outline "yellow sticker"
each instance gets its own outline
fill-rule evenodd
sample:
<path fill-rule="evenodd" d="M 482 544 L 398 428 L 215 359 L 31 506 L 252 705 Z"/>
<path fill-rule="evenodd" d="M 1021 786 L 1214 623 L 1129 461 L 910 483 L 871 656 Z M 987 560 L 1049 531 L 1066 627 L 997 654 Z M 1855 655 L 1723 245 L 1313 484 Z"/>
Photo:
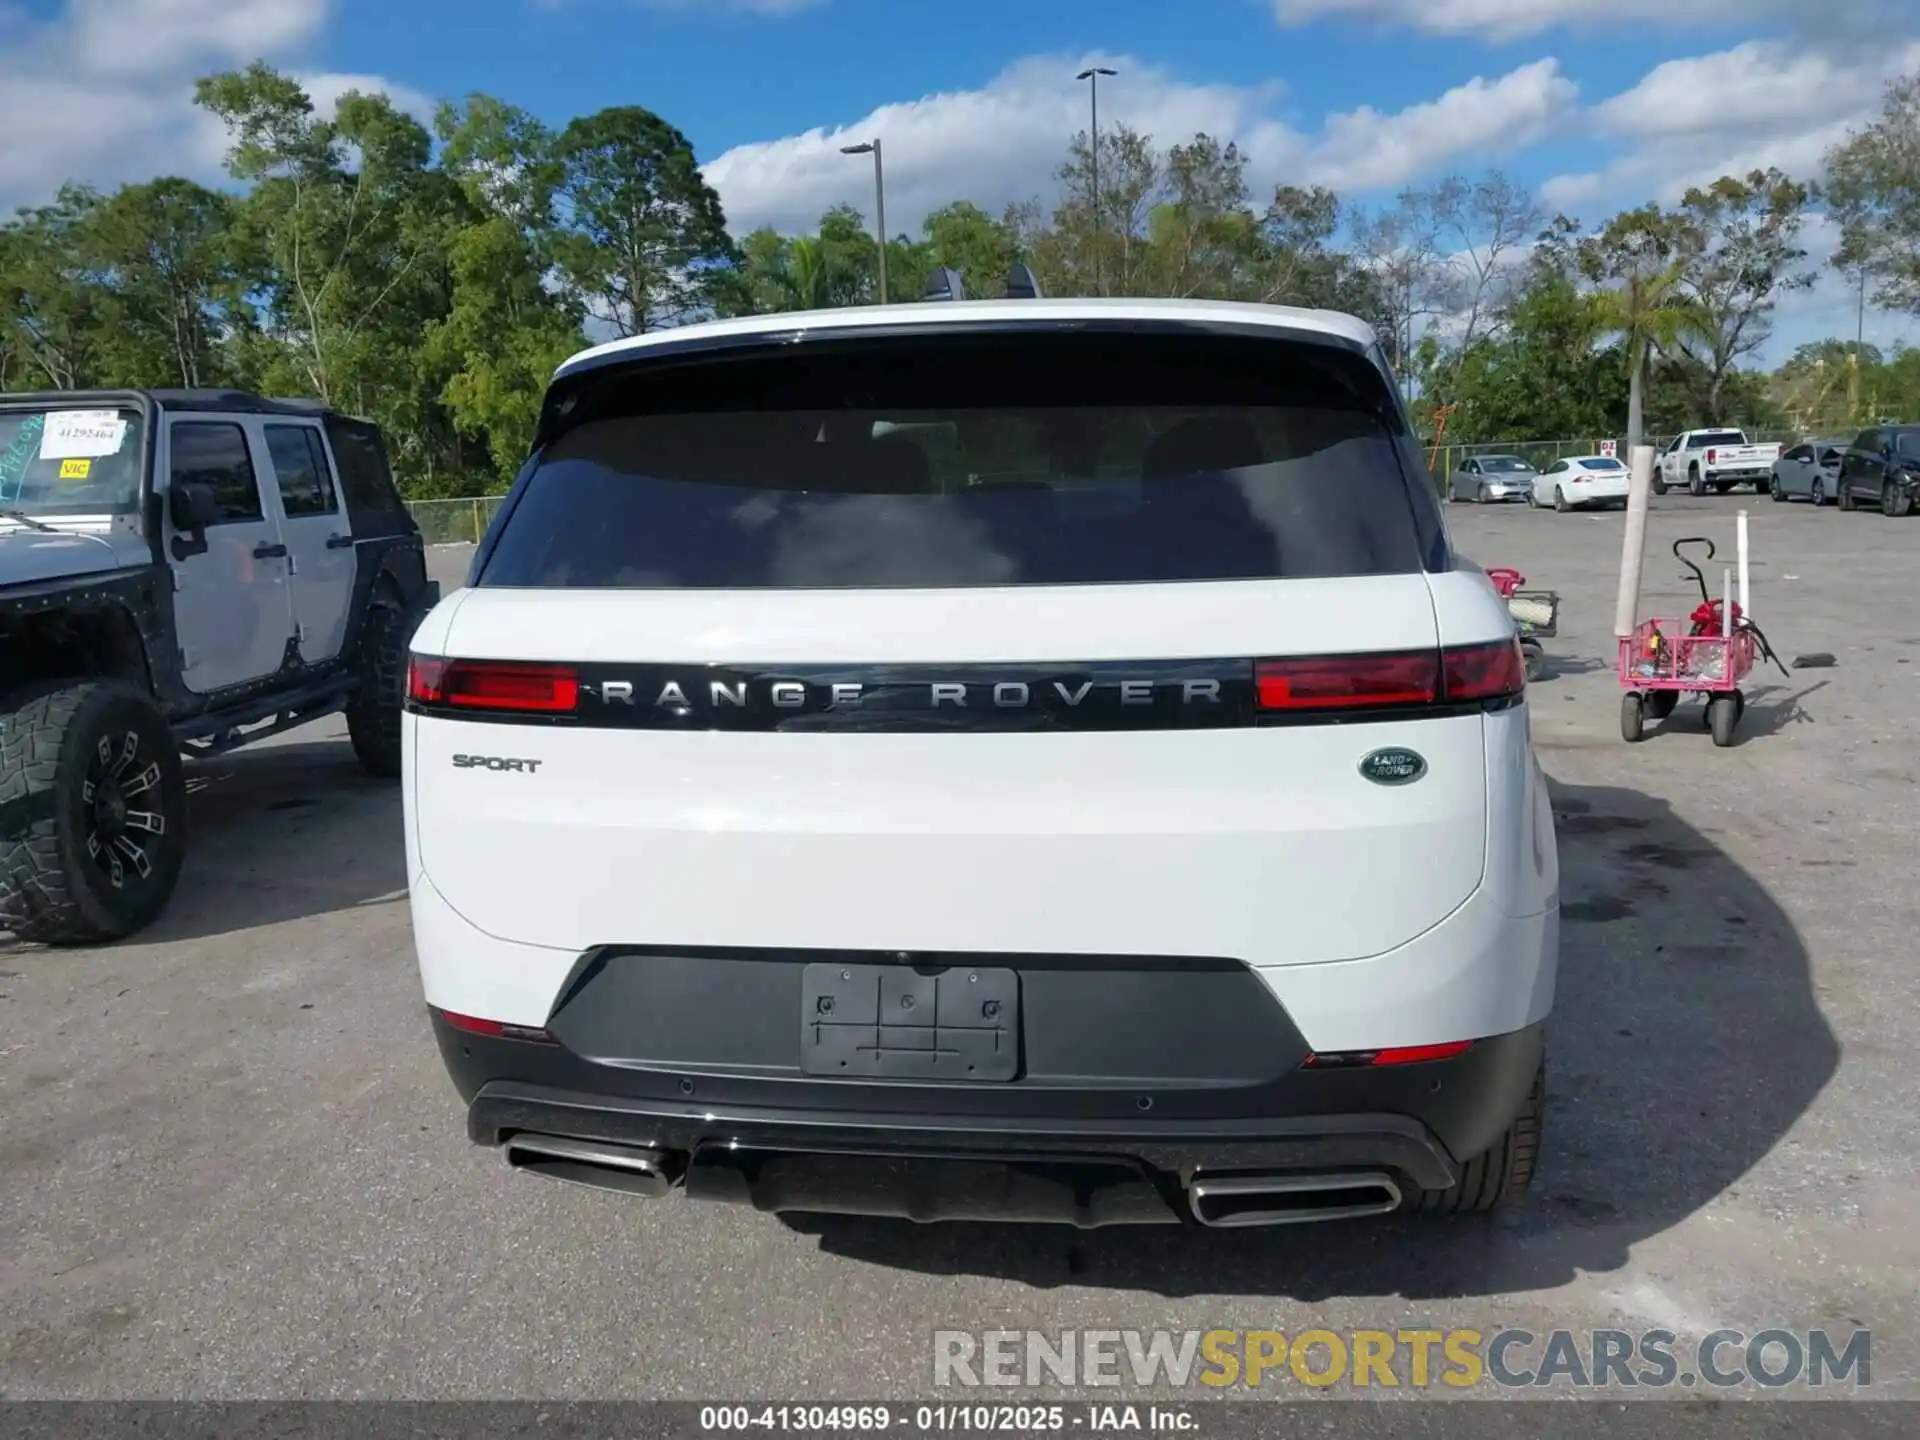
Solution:
<path fill-rule="evenodd" d="M 91 459 L 85 458 L 69 458 L 62 460 L 59 474 L 60 480 L 84 480 L 90 477 Z"/>

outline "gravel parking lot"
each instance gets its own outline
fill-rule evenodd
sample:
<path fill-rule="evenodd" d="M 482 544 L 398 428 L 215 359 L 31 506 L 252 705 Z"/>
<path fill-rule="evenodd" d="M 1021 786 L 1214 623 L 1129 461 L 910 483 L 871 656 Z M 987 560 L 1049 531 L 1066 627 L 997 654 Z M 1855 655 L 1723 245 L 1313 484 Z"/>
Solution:
<path fill-rule="evenodd" d="M 1875 1390 L 1912 1396 L 1920 1318 L 1920 1129 L 1912 1121 L 1920 1038 L 1915 777 L 1920 644 L 1912 587 L 1920 524 L 1739 496 L 1653 502 L 1646 604 L 1682 613 L 1692 605 L 1666 547 L 1676 535 L 1705 532 L 1731 557 L 1737 509 L 1752 511 L 1754 613 L 1785 657 L 1830 651 L 1836 666 L 1760 676 L 1735 749 L 1715 750 L 1693 702 L 1637 748 L 1620 741 L 1610 625 L 1623 517 L 1453 506 L 1463 548 L 1566 597 L 1551 677 L 1534 688 L 1534 741 L 1557 790 L 1566 918 L 1543 1164 L 1530 1202 L 1492 1223 L 1409 1220 L 1228 1234 L 831 1224 L 803 1234 L 769 1217 L 676 1199 L 654 1204 L 522 1178 L 464 1140 L 461 1111 L 427 1033 L 409 944 L 397 790 L 362 779 L 336 724 L 194 768 L 196 845 L 173 909 L 138 942 L 88 952 L 0 947 L 0 1391 L 24 1397 L 454 1397 L 869 1398 L 928 1394 L 934 1329 L 1499 1326 L 1664 1328 L 1695 1338 L 1715 1329 L 1872 1328 Z M 466 552 L 440 548 L 433 563 L 451 589 Z"/>

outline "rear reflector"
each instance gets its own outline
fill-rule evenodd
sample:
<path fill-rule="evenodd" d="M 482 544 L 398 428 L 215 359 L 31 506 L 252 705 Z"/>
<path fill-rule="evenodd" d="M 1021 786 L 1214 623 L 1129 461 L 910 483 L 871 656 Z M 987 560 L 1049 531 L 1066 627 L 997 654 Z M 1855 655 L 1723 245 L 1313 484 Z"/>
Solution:
<path fill-rule="evenodd" d="M 1444 650 L 1269 660 L 1256 662 L 1257 707 L 1264 712 L 1302 712 L 1380 707 L 1400 707 L 1480 701 L 1520 694 L 1524 690 L 1525 664 L 1517 637 L 1506 641 Z"/>
<path fill-rule="evenodd" d="M 1328 1069 L 1355 1068 L 1375 1068 L 1422 1063 L 1454 1058 L 1471 1049 L 1473 1041 L 1459 1041 L 1418 1046 L 1385 1048 L 1373 1051 L 1330 1052 L 1309 1054 L 1301 1068 Z"/>
<path fill-rule="evenodd" d="M 436 1013 L 453 1029 L 478 1036 L 552 1045 L 556 1043 L 550 1033 L 542 1028 L 517 1026 L 442 1010 Z"/>
<path fill-rule="evenodd" d="M 570 666 L 470 660 L 457 660 L 416 655 L 410 656 L 407 695 L 413 703 L 465 710 L 523 713 L 567 714 L 577 709 L 578 673 Z"/>

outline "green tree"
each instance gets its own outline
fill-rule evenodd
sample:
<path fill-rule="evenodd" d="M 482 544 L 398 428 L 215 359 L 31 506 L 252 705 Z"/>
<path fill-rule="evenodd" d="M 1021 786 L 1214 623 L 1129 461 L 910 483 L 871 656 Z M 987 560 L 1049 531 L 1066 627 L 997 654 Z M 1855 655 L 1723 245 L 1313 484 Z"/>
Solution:
<path fill-rule="evenodd" d="M 244 308 L 244 286 L 231 244 L 233 200 L 185 179 L 170 178 L 123 188 L 94 207 L 85 222 L 85 245 L 105 277 L 107 291 L 103 362 L 111 377 L 120 384 L 172 384 L 190 388 L 223 382 L 230 377 L 220 342 Z"/>
<path fill-rule="evenodd" d="M 573 120 L 561 133 L 553 150 L 560 169 L 559 199 L 563 230 L 557 251 L 561 269 L 587 312 L 623 337 L 689 322 L 713 311 L 724 279 L 737 259 L 720 200 L 702 176 L 686 136 L 649 110 L 627 105 Z"/>
<path fill-rule="evenodd" d="M 1625 358 L 1620 345 L 1607 345 L 1603 317 L 1571 276 L 1547 265 L 1534 271 L 1521 289 L 1508 301 L 1502 331 L 1465 345 L 1458 360 L 1454 396 L 1458 408 L 1449 425 L 1449 435 L 1465 442 L 1510 442 L 1615 434 L 1624 416 Z"/>
<path fill-rule="evenodd" d="M 1874 123 L 1851 135 L 1826 157 L 1828 199 L 1842 226 L 1842 242 L 1834 263 L 1841 268 L 1857 267 L 1879 282 L 1876 297 L 1884 306 L 1920 313 L 1920 75 L 1911 75 L 1888 86 L 1881 115 Z"/>
<path fill-rule="evenodd" d="M 1683 331 L 1697 319 L 1682 290 L 1689 262 L 1681 250 L 1674 220 L 1654 205 L 1616 215 L 1599 233 L 1578 245 L 1579 262 L 1586 278 L 1600 287 L 1589 300 L 1601 328 L 1620 337 L 1626 354 L 1628 383 L 1627 442 L 1629 450 L 1643 443 L 1647 370 L 1650 354 L 1672 349 Z"/>
<path fill-rule="evenodd" d="M 103 367 L 100 340 L 110 294 L 105 279 L 89 254 L 87 227 L 100 203 L 97 193 L 82 186 L 64 186 L 49 205 L 22 210 L 0 230 L 0 326 L 4 326 L 4 356 L 11 383 L 45 389 L 70 389 L 101 383 Z"/>
<path fill-rule="evenodd" d="M 1739 363 L 1761 350 L 1772 336 L 1774 313 L 1780 296 L 1810 287 L 1814 278 L 1799 240 L 1810 197 L 1809 188 L 1774 169 L 1753 171 L 1743 179 L 1729 176 L 1687 192 L 1678 209 L 1677 247 L 1684 266 L 1677 292 L 1689 302 L 1692 318 L 1674 334 L 1675 355 L 1693 415 L 1710 424 L 1733 423 L 1728 391 Z M 1755 399 L 1750 392 L 1743 403 L 1750 412 Z"/>
<path fill-rule="evenodd" d="M 929 214 L 922 226 L 928 258 L 927 270 L 943 264 L 961 272 L 971 295 L 977 298 L 998 298 L 1004 296 L 1006 276 L 1021 255 L 1018 227 L 1006 219 L 996 219 L 969 201 L 956 201 Z M 917 296 L 918 286 L 906 293 Z"/>

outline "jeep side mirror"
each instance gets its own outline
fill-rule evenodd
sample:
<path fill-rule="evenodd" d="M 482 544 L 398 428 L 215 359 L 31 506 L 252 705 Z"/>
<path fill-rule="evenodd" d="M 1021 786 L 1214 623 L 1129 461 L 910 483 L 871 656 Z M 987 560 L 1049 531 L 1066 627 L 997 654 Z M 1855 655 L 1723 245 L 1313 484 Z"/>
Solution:
<path fill-rule="evenodd" d="M 218 499 L 212 486 L 199 482 L 178 482 L 169 489 L 170 516 L 176 529 L 187 534 L 193 534 L 216 522 L 219 517 Z"/>

